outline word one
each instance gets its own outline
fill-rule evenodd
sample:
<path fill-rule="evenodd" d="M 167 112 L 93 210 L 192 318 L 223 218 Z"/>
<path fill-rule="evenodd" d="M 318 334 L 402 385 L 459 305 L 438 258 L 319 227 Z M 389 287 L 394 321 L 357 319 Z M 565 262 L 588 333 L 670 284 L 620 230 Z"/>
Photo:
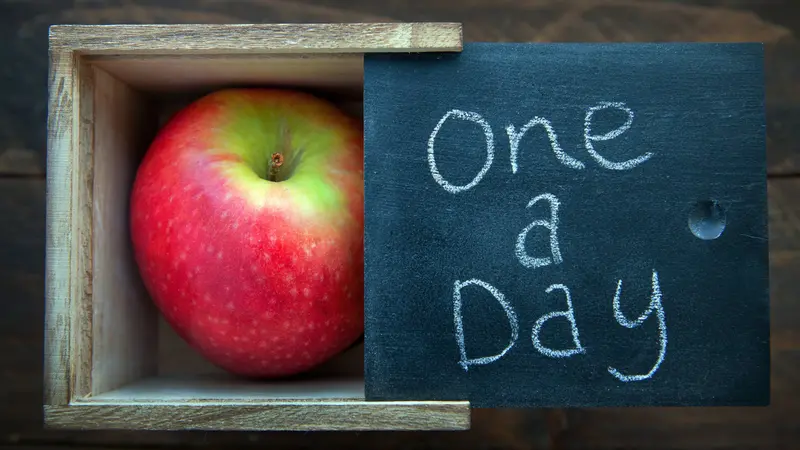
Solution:
<path fill-rule="evenodd" d="M 513 308 L 502 293 L 495 287 L 479 279 L 472 279 L 465 281 L 454 281 L 453 302 L 455 334 L 460 353 L 459 365 L 467 372 L 470 365 L 484 365 L 489 364 L 501 358 L 515 346 L 519 337 L 519 321 Z M 463 297 L 462 290 L 471 286 L 479 287 L 489 292 L 505 311 L 511 331 L 509 344 L 496 355 L 472 358 L 467 358 L 462 313 Z M 587 353 L 581 342 L 579 330 L 575 319 L 572 299 L 568 287 L 562 284 L 553 284 L 544 291 L 549 294 L 555 291 L 561 291 L 565 297 L 567 308 L 564 310 L 551 312 L 540 317 L 534 324 L 531 331 L 531 340 L 533 347 L 543 355 L 553 358 L 565 358 Z M 657 272 L 653 270 L 652 277 L 651 298 L 648 308 L 634 320 L 629 320 L 621 310 L 622 279 L 618 281 L 616 291 L 612 302 L 615 319 L 623 327 L 631 329 L 641 326 L 654 313 L 658 322 L 660 350 L 656 361 L 648 373 L 642 374 L 624 374 L 616 368 L 609 366 L 607 371 L 622 382 L 640 381 L 651 378 L 656 372 L 666 356 L 667 340 L 667 330 L 660 286 Z M 570 348 L 557 349 L 546 346 L 541 342 L 539 335 L 545 323 L 556 318 L 565 318 L 571 328 L 572 343 Z"/>
<path fill-rule="evenodd" d="M 485 176 L 493 164 L 495 151 L 494 134 L 491 126 L 479 113 L 456 109 L 452 109 L 443 116 L 434 127 L 428 140 L 427 157 L 430 171 L 435 181 L 447 191 L 454 194 L 466 191 L 476 186 Z M 479 126 L 483 132 L 486 142 L 486 156 L 483 166 L 471 181 L 464 185 L 455 185 L 446 180 L 440 173 L 435 160 L 435 143 L 442 126 L 449 120 L 455 119 L 471 122 Z M 602 102 L 587 109 L 584 120 L 584 146 L 591 157 L 602 167 L 609 170 L 630 170 L 650 159 L 654 153 L 648 152 L 626 161 L 611 161 L 602 156 L 594 147 L 594 143 L 614 139 L 630 129 L 634 118 L 634 112 L 622 102 Z M 507 125 L 505 130 L 508 138 L 512 173 L 516 174 L 518 170 L 517 161 L 520 141 L 532 127 L 541 126 L 547 135 L 553 152 L 558 160 L 567 167 L 578 170 L 585 169 L 585 163 L 565 153 L 558 142 L 558 137 L 550 121 L 546 118 L 535 116 L 518 130 L 513 124 Z M 606 109 L 619 109 L 627 115 L 626 121 L 615 129 L 603 134 L 593 134 L 592 127 L 594 116 L 597 112 Z"/>

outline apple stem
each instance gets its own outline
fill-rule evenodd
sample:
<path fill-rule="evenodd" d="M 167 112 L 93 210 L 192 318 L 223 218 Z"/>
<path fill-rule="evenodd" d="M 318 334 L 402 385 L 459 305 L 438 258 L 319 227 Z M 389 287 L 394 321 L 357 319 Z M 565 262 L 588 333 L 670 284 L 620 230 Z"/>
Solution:
<path fill-rule="evenodd" d="M 279 168 L 283 165 L 284 159 L 283 153 L 276 152 L 271 155 L 269 166 L 269 172 L 268 177 L 270 181 L 278 181 L 278 176 Z"/>
<path fill-rule="evenodd" d="M 281 120 L 279 134 L 278 151 L 273 152 L 269 161 L 268 179 L 274 182 L 283 181 L 280 176 L 280 168 L 284 165 L 285 159 L 288 156 L 291 149 L 291 136 L 288 127 L 284 121 Z"/>

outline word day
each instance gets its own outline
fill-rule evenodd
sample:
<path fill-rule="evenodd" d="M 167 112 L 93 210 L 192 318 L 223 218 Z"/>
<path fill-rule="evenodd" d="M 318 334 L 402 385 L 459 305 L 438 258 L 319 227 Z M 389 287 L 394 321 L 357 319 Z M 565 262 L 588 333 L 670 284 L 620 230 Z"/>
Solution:
<path fill-rule="evenodd" d="M 474 278 L 466 281 L 455 280 L 453 291 L 453 305 L 456 341 L 459 349 L 460 357 L 458 364 L 467 372 L 472 365 L 486 365 L 500 359 L 516 345 L 520 332 L 519 318 L 510 303 L 498 289 L 485 281 Z M 470 286 L 476 286 L 489 292 L 504 310 L 511 330 L 509 344 L 497 354 L 489 356 L 468 358 L 465 342 L 462 311 L 463 299 L 462 290 Z M 539 353 L 552 358 L 565 358 L 587 353 L 581 342 L 579 330 L 575 319 L 572 298 L 569 288 L 562 284 L 553 284 L 544 291 L 548 294 L 559 290 L 565 297 L 567 309 L 551 312 L 538 318 L 531 329 L 531 341 L 533 346 Z M 653 270 L 651 299 L 648 308 L 634 320 L 629 319 L 622 311 L 621 304 L 622 279 L 618 282 L 612 303 L 615 320 L 622 326 L 631 329 L 641 326 L 653 314 L 658 322 L 660 350 L 656 362 L 646 374 L 625 374 L 616 368 L 609 366 L 608 370 L 611 375 L 623 382 L 639 381 L 651 378 L 656 373 L 666 356 L 667 342 L 667 330 L 660 286 L 657 272 Z M 541 329 L 548 320 L 561 317 L 567 320 L 571 328 L 572 348 L 558 349 L 545 346 L 540 340 Z"/>
<path fill-rule="evenodd" d="M 519 338 L 519 320 L 513 306 L 498 289 L 486 281 L 474 278 L 465 281 L 455 280 L 453 287 L 453 304 L 455 336 L 460 356 L 459 365 L 467 372 L 472 365 L 486 365 L 500 359 L 515 346 Z M 477 186 L 493 165 L 495 150 L 493 129 L 479 113 L 454 109 L 447 112 L 435 126 L 428 141 L 428 164 L 433 179 L 446 191 L 453 194 L 463 193 Z M 486 139 L 486 158 L 481 169 L 469 183 L 462 185 L 453 185 L 439 171 L 435 160 L 436 139 L 442 127 L 449 120 L 461 120 L 473 123 L 480 127 Z M 504 310 L 512 333 L 508 345 L 495 355 L 469 358 L 466 349 L 462 312 L 464 290 L 469 287 L 479 288 L 489 292 Z M 519 264 L 526 268 L 533 269 L 564 263 L 564 258 L 559 247 L 559 210 L 561 203 L 557 197 L 549 192 L 534 197 L 527 205 L 527 209 L 540 202 L 549 204 L 549 218 L 533 221 L 518 234 L 514 248 L 514 255 Z M 553 358 L 565 358 L 587 354 L 586 350 L 581 343 L 579 329 L 575 319 L 571 292 L 565 284 L 551 284 L 545 291 L 546 295 L 559 292 L 565 296 L 566 310 L 554 311 L 537 318 L 531 330 L 531 343 L 540 354 Z M 652 158 L 654 153 L 649 152 L 625 161 L 612 161 L 602 156 L 595 147 L 595 143 L 614 139 L 632 127 L 634 112 L 622 102 L 603 102 L 586 110 L 583 134 L 585 147 L 590 156 L 603 168 L 610 170 L 631 170 Z M 653 315 L 658 322 L 659 336 L 659 354 L 651 369 L 645 374 L 626 374 L 610 365 L 607 372 L 622 382 L 641 381 L 653 377 L 665 359 L 667 346 L 667 328 L 657 270 L 652 271 L 651 298 L 648 308 L 634 320 L 629 319 L 621 310 L 622 280 L 618 280 L 612 303 L 613 314 L 618 324 L 629 329 L 637 328 Z M 537 115 L 518 130 L 511 123 L 505 128 L 509 144 L 511 171 L 513 175 L 519 170 L 517 162 L 521 140 L 533 127 L 540 126 L 547 135 L 554 155 L 564 166 L 577 170 L 585 169 L 585 163 L 565 153 L 559 145 L 558 137 L 550 121 Z M 544 345 L 540 339 L 540 333 L 545 323 L 556 318 L 566 319 L 571 329 L 572 342 L 569 348 L 556 349 Z M 619 109 L 627 115 L 626 121 L 615 129 L 600 135 L 593 133 L 593 120 L 597 112 L 609 108 Z M 544 227 L 549 234 L 550 255 L 545 257 L 534 257 L 527 253 L 526 244 L 529 232 L 536 227 Z"/>

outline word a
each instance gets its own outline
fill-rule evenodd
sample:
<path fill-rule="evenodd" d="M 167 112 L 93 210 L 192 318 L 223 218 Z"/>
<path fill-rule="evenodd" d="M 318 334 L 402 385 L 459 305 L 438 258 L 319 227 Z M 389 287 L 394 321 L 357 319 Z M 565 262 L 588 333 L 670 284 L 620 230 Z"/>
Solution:
<path fill-rule="evenodd" d="M 453 295 L 455 334 L 460 353 L 459 365 L 467 372 L 470 365 L 486 365 L 498 360 L 511 350 L 519 339 L 519 321 L 513 308 L 498 289 L 483 281 L 475 279 L 464 281 L 455 281 Z M 469 286 L 477 286 L 487 291 L 495 298 L 505 311 L 511 330 L 511 335 L 508 345 L 501 351 L 495 355 L 473 358 L 468 358 L 465 343 L 465 335 L 463 327 L 462 308 L 463 303 L 462 290 Z M 543 355 L 553 358 L 565 358 L 587 353 L 581 342 L 578 328 L 575 318 L 570 290 L 564 284 L 553 284 L 544 291 L 549 294 L 557 290 L 563 292 L 567 306 L 566 310 L 551 312 L 540 317 L 534 324 L 531 331 L 531 340 L 533 347 Z M 652 276 L 651 299 L 647 309 L 634 320 L 628 319 L 621 310 L 620 303 L 622 280 L 619 279 L 613 301 L 613 308 L 615 319 L 621 326 L 631 329 L 641 326 L 654 313 L 658 322 L 660 350 L 657 360 L 650 370 L 644 374 L 625 374 L 616 368 L 609 366 L 608 370 L 611 375 L 623 382 L 639 381 L 651 378 L 659 368 L 666 356 L 667 340 L 667 330 L 660 286 L 657 273 L 654 269 Z M 545 346 L 541 341 L 539 336 L 542 328 L 546 322 L 559 317 L 566 319 L 571 327 L 572 348 L 557 349 Z"/>
<path fill-rule="evenodd" d="M 454 194 L 466 191 L 476 186 L 490 169 L 493 163 L 495 150 L 494 143 L 494 134 L 491 126 L 479 113 L 454 109 L 447 112 L 435 126 L 428 140 L 428 162 L 430 171 L 435 181 L 447 191 Z M 472 122 L 480 126 L 486 139 L 486 156 L 483 166 L 471 181 L 464 185 L 455 185 L 446 180 L 439 171 L 435 159 L 435 145 L 437 136 L 445 121 L 456 119 Z M 586 113 L 584 123 L 584 145 L 588 153 L 601 167 L 611 170 L 630 170 L 651 158 L 654 154 L 649 152 L 632 159 L 617 162 L 608 160 L 595 150 L 594 143 L 613 139 L 621 135 L 631 127 L 634 116 L 633 111 L 622 102 L 604 102 L 589 108 Z M 532 127 L 541 126 L 548 136 L 552 150 L 559 161 L 566 166 L 578 170 L 585 168 L 585 164 L 564 152 L 559 144 L 557 135 L 550 121 L 537 115 L 518 130 L 512 123 L 505 128 L 509 143 L 511 169 L 514 174 L 519 170 L 517 161 L 520 141 Z M 627 120 L 617 128 L 602 135 L 592 134 L 592 120 L 596 112 L 607 108 L 614 108 L 624 111 L 627 115 Z"/>

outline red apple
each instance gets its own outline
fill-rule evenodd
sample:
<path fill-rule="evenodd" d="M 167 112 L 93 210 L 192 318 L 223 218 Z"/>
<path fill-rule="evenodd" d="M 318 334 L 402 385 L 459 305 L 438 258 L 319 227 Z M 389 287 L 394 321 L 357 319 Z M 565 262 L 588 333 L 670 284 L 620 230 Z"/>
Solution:
<path fill-rule="evenodd" d="M 160 130 L 138 168 L 130 203 L 132 245 L 143 282 L 156 305 L 176 332 L 208 360 L 232 373 L 252 377 L 279 377 L 304 372 L 328 360 L 354 343 L 363 332 L 363 133 L 361 124 L 325 100 L 297 91 L 273 89 L 227 89 L 207 95 L 180 111 Z"/>

